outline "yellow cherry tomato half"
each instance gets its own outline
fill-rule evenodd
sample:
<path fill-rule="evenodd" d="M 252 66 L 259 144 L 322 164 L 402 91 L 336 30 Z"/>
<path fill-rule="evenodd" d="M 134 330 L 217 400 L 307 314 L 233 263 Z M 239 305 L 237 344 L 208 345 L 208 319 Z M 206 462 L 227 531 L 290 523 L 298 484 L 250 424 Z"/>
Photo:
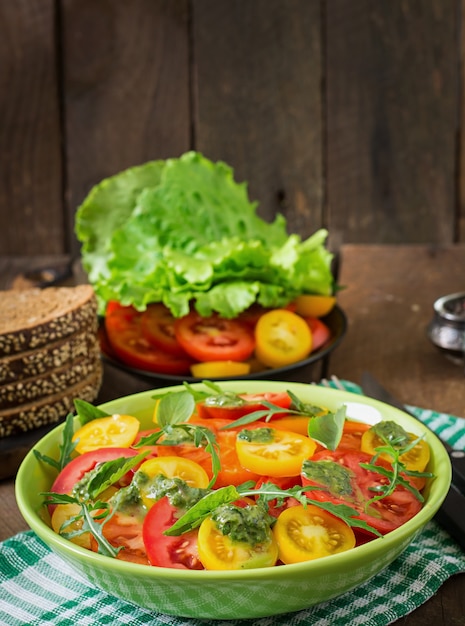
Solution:
<path fill-rule="evenodd" d="M 301 473 L 303 461 L 312 457 L 317 447 L 317 443 L 308 437 L 292 432 L 266 427 L 250 430 L 244 429 L 237 434 L 236 441 L 236 450 L 239 461 L 243 467 L 252 472 L 261 475 L 273 477 L 285 477 L 296 476 Z"/>
<path fill-rule="evenodd" d="M 256 343 L 255 354 L 258 360 L 268 367 L 276 368 L 292 364 L 306 358 L 312 350 L 312 334 L 308 325 L 302 317 L 286 309 L 276 309 L 263 314 L 259 319 L 255 328 L 255 335 Z"/>
<path fill-rule="evenodd" d="M 60 504 L 55 507 L 51 519 L 51 525 L 53 529 L 57 534 L 64 533 L 72 533 L 80 531 L 83 525 L 83 519 L 77 520 L 73 520 L 74 517 L 81 514 L 82 510 L 80 505 L 73 503 L 68 504 Z M 75 544 L 88 549 L 91 549 L 91 536 L 89 532 L 85 532 L 69 537 L 69 540 Z"/>
<path fill-rule="evenodd" d="M 312 505 L 296 505 L 281 512 L 273 528 L 273 533 L 278 544 L 279 558 L 285 564 L 297 563 L 312 560 L 346 551 L 354 547 L 356 542 L 354 532 L 346 523 L 316 506 Z"/>
<path fill-rule="evenodd" d="M 150 478 L 154 478 L 160 475 L 170 478 L 180 478 L 191 487 L 203 488 L 207 488 L 210 480 L 205 470 L 197 463 L 191 459 L 175 456 L 160 456 L 148 460 L 142 463 L 138 471 L 145 474 Z M 147 508 L 151 508 L 159 497 L 149 480 L 146 484 L 141 484 L 140 489 L 141 498 Z"/>
<path fill-rule="evenodd" d="M 214 378 L 223 377 L 240 376 L 249 374 L 251 369 L 251 364 L 246 362 L 232 361 L 228 360 L 226 361 L 209 361 L 196 363 L 191 365 L 191 372 L 194 377 L 207 379 Z"/>
<path fill-rule="evenodd" d="M 318 295 L 310 295 L 304 294 L 299 296 L 298 296 L 294 302 L 296 307 L 296 312 L 303 317 L 323 317 L 329 314 L 336 304 L 336 297 L 332 296 Z"/>
<path fill-rule="evenodd" d="M 77 444 L 75 449 L 80 454 L 105 447 L 130 447 L 135 439 L 140 427 L 140 423 L 138 418 L 128 415 L 113 414 L 115 415 L 92 420 L 76 431 L 72 439 Z"/>
<path fill-rule="evenodd" d="M 269 567 L 275 565 L 278 557 L 278 549 L 276 541 L 270 530 L 269 541 L 254 545 L 241 541 L 234 541 L 227 535 L 223 535 L 213 520 L 209 516 L 200 524 L 198 535 L 198 552 L 200 560 L 205 568 L 209 570 L 232 570 Z"/>
<path fill-rule="evenodd" d="M 404 454 L 400 455 L 399 459 L 405 466 L 407 470 L 421 472 L 425 470 L 430 458 L 430 449 L 428 443 L 422 439 L 410 450 Z M 376 454 L 375 449 L 385 445 L 381 438 L 377 435 L 374 429 L 371 428 L 364 432 L 361 438 L 361 450 L 372 455 Z M 388 453 L 382 453 L 379 457 L 390 463 L 394 460 Z M 407 433 L 411 441 L 417 439 L 417 436 L 411 433 Z"/>

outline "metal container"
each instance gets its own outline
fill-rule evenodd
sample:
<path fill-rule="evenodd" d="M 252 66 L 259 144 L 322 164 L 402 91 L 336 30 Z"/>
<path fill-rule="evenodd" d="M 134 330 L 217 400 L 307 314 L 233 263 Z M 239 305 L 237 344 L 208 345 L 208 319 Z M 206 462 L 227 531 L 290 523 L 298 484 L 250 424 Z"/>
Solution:
<path fill-rule="evenodd" d="M 438 299 L 434 303 L 434 316 L 428 327 L 428 335 L 433 344 L 446 354 L 450 359 L 459 364 L 463 364 L 465 357 L 465 291 L 444 296 Z"/>

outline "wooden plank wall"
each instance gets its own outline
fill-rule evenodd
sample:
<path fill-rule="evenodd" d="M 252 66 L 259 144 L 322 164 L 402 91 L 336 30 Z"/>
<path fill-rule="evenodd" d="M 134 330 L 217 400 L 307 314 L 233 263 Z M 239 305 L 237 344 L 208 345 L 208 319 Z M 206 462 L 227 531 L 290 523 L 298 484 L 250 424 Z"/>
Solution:
<path fill-rule="evenodd" d="M 0 255 L 79 254 L 73 230 L 75 210 L 94 183 L 129 166 L 151 159 L 175 156 L 194 148 L 214 160 L 224 160 L 234 167 L 238 181 L 248 180 L 251 198 L 258 201 L 261 216 L 271 219 L 278 210 L 288 218 L 289 230 L 306 237 L 321 226 L 329 227 L 333 249 L 342 243 L 429 243 L 436 245 L 465 241 L 464 110 L 461 93 L 464 46 L 461 28 L 463 0 L 130 0 L 0 0 Z"/>

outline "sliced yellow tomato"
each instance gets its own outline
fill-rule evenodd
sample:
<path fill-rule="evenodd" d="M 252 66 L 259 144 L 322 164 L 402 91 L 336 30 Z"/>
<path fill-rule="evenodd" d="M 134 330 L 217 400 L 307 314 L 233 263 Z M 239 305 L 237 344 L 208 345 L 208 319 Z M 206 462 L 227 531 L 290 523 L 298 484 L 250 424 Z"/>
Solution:
<path fill-rule="evenodd" d="M 342 552 L 355 547 L 356 540 L 353 530 L 346 523 L 316 506 L 312 505 L 296 505 L 281 512 L 273 528 L 273 533 L 278 544 L 279 558 L 285 564 L 297 563 L 315 559 Z"/>
<path fill-rule="evenodd" d="M 139 420 L 135 416 L 115 414 L 114 415 L 92 420 L 77 430 L 73 436 L 72 440 L 77 443 L 76 447 L 76 451 L 80 454 L 101 448 L 116 447 L 127 447 L 131 446 L 135 439 L 139 430 L 140 424 Z"/>
<path fill-rule="evenodd" d="M 210 480 L 206 471 L 197 463 L 191 459 L 175 456 L 160 456 L 148 460 L 141 464 L 139 471 L 145 474 L 150 478 L 154 478 L 160 474 L 168 478 L 180 478 L 191 487 L 204 488 L 208 486 Z M 143 502 L 147 508 L 151 508 L 159 496 L 152 490 L 150 481 L 140 486 L 140 494 Z"/>
<path fill-rule="evenodd" d="M 190 369 L 193 376 L 199 378 L 211 378 L 226 377 L 246 375 L 251 371 L 251 363 L 227 360 L 228 361 L 210 361 L 192 364 Z"/>
<path fill-rule="evenodd" d="M 227 535 L 223 535 L 213 520 L 209 516 L 200 524 L 198 535 L 198 552 L 200 560 L 205 568 L 209 570 L 223 570 L 244 569 L 268 567 L 275 565 L 278 557 L 278 549 L 276 541 L 271 531 L 267 542 L 254 545 L 241 541 L 234 541 Z"/>
<path fill-rule="evenodd" d="M 244 429 L 236 436 L 236 451 L 241 465 L 250 471 L 263 476 L 278 477 L 287 477 L 299 475 L 302 469 L 302 464 L 304 460 L 311 458 L 317 446 L 316 442 L 308 437 L 290 431 L 286 431 L 273 428 L 260 428 L 251 430 Z"/>
<path fill-rule="evenodd" d="M 74 533 L 80 531 L 83 525 L 83 520 L 71 521 L 70 520 L 81 513 L 81 507 L 77 504 L 71 503 L 69 504 L 60 504 L 55 507 L 51 519 L 51 526 L 56 533 Z M 91 536 L 89 532 L 85 532 L 83 533 L 68 537 L 68 539 L 77 545 L 85 548 L 90 549 L 91 545 Z"/>
<path fill-rule="evenodd" d="M 255 354 L 259 361 L 265 365 L 273 368 L 285 366 L 300 361 L 308 356 L 312 348 L 312 334 L 308 325 L 302 317 L 286 309 L 276 309 L 267 312 L 260 317 L 255 328 L 255 337 L 256 343 Z"/>
<path fill-rule="evenodd" d="M 407 470 L 421 472 L 425 470 L 430 458 L 430 449 L 428 443 L 422 439 L 410 450 L 398 458 L 405 466 Z M 376 448 L 385 445 L 381 438 L 377 435 L 373 428 L 369 428 L 361 437 L 361 450 L 372 455 L 376 454 Z M 380 457 L 388 462 L 392 463 L 393 459 L 388 453 L 382 453 Z M 411 441 L 417 439 L 417 436 L 411 433 L 407 433 Z"/>
<path fill-rule="evenodd" d="M 297 297 L 295 301 L 296 312 L 303 317 L 322 317 L 330 313 L 336 303 L 336 297 L 332 296 L 303 294 Z"/>

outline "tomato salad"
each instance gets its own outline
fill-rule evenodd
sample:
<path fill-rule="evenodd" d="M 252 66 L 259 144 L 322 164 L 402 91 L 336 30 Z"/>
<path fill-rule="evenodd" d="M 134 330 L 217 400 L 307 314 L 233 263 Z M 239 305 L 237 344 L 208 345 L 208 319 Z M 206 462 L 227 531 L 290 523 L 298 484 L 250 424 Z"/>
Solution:
<path fill-rule="evenodd" d="M 413 517 L 422 508 L 421 490 L 432 475 L 426 471 L 430 449 L 424 438 L 413 435 L 394 422 L 384 420 L 373 426 L 346 417 L 344 404 L 334 412 L 301 400 L 290 391 L 248 394 L 225 391 L 212 381 L 204 381 L 203 391 L 186 384 L 183 390 L 160 392 L 154 399 L 153 429 L 141 431 L 136 418 L 129 415 L 110 415 L 84 401 L 74 401 L 82 425 L 75 432 L 71 413 L 66 420 L 58 462 L 37 453 L 38 458 L 57 467 L 58 474 L 44 501 L 50 512 L 52 528 L 66 538 L 90 550 L 116 558 L 153 566 L 190 569 L 241 569 L 291 564 L 315 559 L 342 552 L 389 533 Z"/>
<path fill-rule="evenodd" d="M 175 318 L 163 303 L 152 303 L 143 311 L 138 311 L 132 306 L 124 306 L 114 301 L 108 303 L 101 336 L 103 351 L 133 368 L 154 373 L 173 375 L 190 375 L 199 378 L 228 377 L 246 375 L 255 370 L 280 367 L 292 364 L 304 359 L 327 343 L 331 337 L 331 330 L 321 318 L 329 313 L 335 305 L 335 298 L 331 296 L 301 295 L 285 309 L 265 309 L 256 303 L 234 319 L 227 319 L 216 314 L 204 318 L 194 310 L 180 318 Z"/>

